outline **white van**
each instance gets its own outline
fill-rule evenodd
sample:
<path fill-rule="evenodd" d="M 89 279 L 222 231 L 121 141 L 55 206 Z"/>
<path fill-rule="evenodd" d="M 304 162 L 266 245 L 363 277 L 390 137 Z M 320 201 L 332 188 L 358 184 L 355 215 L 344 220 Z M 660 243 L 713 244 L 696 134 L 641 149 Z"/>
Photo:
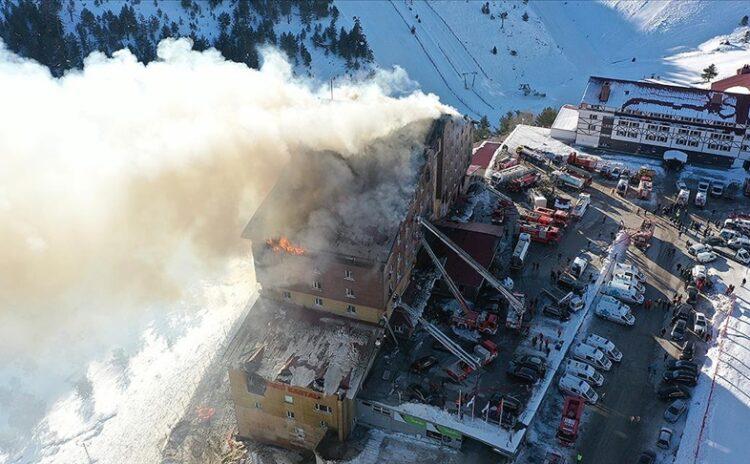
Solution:
<path fill-rule="evenodd" d="M 592 365 L 596 368 L 606 371 L 610 370 L 612 366 L 612 362 L 605 356 L 603 352 L 587 344 L 580 342 L 573 346 L 572 353 L 574 358 Z"/>
<path fill-rule="evenodd" d="M 602 294 L 614 297 L 626 303 L 635 304 L 642 304 L 644 300 L 644 296 L 643 293 L 638 292 L 635 287 L 614 281 L 602 286 Z"/>
<path fill-rule="evenodd" d="M 600 317 L 623 325 L 633 326 L 635 322 L 635 318 L 632 314 L 630 307 L 610 296 L 602 295 L 595 309 L 595 314 Z"/>
<path fill-rule="evenodd" d="M 697 192 L 694 200 L 694 204 L 698 207 L 703 207 L 706 205 L 707 199 L 707 194 L 704 192 L 699 192 L 701 191 Z"/>
<path fill-rule="evenodd" d="M 614 271 L 615 274 L 621 273 L 626 274 L 631 274 L 637 279 L 643 283 L 646 279 L 645 274 L 640 270 L 638 266 L 632 264 L 620 263 L 616 263 Z"/>
<path fill-rule="evenodd" d="M 744 237 L 744 235 L 739 232 L 740 231 L 725 228 L 721 229 L 718 235 L 726 241 L 728 242 L 730 240 L 735 238 Z"/>
<path fill-rule="evenodd" d="M 732 249 L 737 250 L 743 248 L 747 249 L 750 248 L 750 240 L 746 237 L 742 236 L 740 237 L 736 237 L 731 239 L 727 242 L 727 246 Z"/>
<path fill-rule="evenodd" d="M 611 360 L 615 362 L 620 362 L 622 359 L 622 352 L 618 350 L 614 344 L 607 339 L 596 334 L 589 334 L 584 343 L 588 344 L 600 350 Z"/>
<path fill-rule="evenodd" d="M 575 276 L 577 278 L 581 278 L 583 275 L 588 265 L 588 260 L 584 257 L 576 257 L 573 261 L 570 267 L 570 274 Z"/>
<path fill-rule="evenodd" d="M 678 194 L 676 200 L 677 204 L 681 206 L 685 206 L 689 203 L 690 191 L 686 189 L 681 189 Z"/>
<path fill-rule="evenodd" d="M 638 293 L 645 293 L 645 286 L 641 282 L 634 278 L 633 274 L 620 274 L 618 273 L 613 275 L 612 280 L 613 283 L 623 284 L 631 287 L 635 288 Z"/>
<path fill-rule="evenodd" d="M 558 386 L 561 391 L 566 394 L 583 398 L 588 404 L 595 404 L 598 400 L 598 395 L 588 383 L 571 374 L 564 374 L 559 381 Z"/>
<path fill-rule="evenodd" d="M 604 378 L 602 374 L 597 371 L 589 364 L 571 359 L 566 359 L 564 363 L 565 374 L 571 374 L 596 386 L 602 386 L 604 382 Z"/>

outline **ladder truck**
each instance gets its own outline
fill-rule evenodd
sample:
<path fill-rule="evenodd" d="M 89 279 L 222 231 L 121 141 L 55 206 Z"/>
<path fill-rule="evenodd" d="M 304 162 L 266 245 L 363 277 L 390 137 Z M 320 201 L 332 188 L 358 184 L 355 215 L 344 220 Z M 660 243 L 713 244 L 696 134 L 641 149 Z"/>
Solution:
<path fill-rule="evenodd" d="M 498 329 L 498 323 L 497 316 L 484 311 L 478 312 L 471 309 L 456 285 L 445 269 L 442 263 L 424 238 L 422 238 L 422 245 L 440 272 L 450 291 L 459 304 L 462 315 L 454 315 L 451 322 L 454 327 L 475 331 L 485 334 L 492 335 L 496 334 Z"/>
<path fill-rule="evenodd" d="M 522 295 L 515 295 L 503 286 L 500 280 L 480 264 L 472 257 L 450 239 L 441 231 L 435 226 L 423 217 L 419 217 L 420 224 L 439 239 L 450 249 L 454 252 L 486 280 L 486 282 L 494 288 L 507 300 L 509 309 L 506 321 L 506 327 L 514 329 L 520 329 L 523 319 L 523 315 L 525 311 L 525 306 Z M 427 244 L 423 237 L 422 242 L 434 262 L 436 257 Z M 460 295 L 458 288 L 454 286 L 455 288 L 451 290 L 454 294 Z M 461 296 L 460 302 L 465 300 Z"/>

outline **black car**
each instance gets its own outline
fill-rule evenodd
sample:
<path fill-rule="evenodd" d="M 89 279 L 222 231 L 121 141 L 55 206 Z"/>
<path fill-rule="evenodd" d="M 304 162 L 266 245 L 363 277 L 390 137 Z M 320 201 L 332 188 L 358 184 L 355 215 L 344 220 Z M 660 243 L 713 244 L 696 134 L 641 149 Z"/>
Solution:
<path fill-rule="evenodd" d="M 545 360 L 539 356 L 531 355 L 524 355 L 514 358 L 510 363 L 510 367 L 513 368 L 517 366 L 521 367 L 525 367 L 534 370 L 540 378 L 546 374 L 547 365 Z"/>
<path fill-rule="evenodd" d="M 656 459 L 656 455 L 653 451 L 649 450 L 645 450 L 647 451 L 642 452 L 637 461 L 636 464 L 652 464 L 654 463 Z"/>
<path fill-rule="evenodd" d="M 544 315 L 557 319 L 564 322 L 570 320 L 570 312 L 566 309 L 560 307 L 556 305 L 545 305 L 542 311 Z"/>
<path fill-rule="evenodd" d="M 710 235 L 712 236 L 705 237 L 701 239 L 701 243 L 711 246 L 724 246 L 726 245 L 726 241 L 720 236 Z"/>
<path fill-rule="evenodd" d="M 694 357 L 695 351 L 695 347 L 694 342 L 690 341 L 685 343 L 683 348 L 679 360 L 692 361 Z"/>
<path fill-rule="evenodd" d="M 666 368 L 669 370 L 679 369 L 696 371 L 698 370 L 698 366 L 695 362 L 689 361 L 675 360 L 671 360 L 666 363 Z"/>
<path fill-rule="evenodd" d="M 519 365 L 511 365 L 507 371 L 508 375 L 524 383 L 532 384 L 536 382 L 539 378 L 538 374 L 535 370 L 528 367 L 523 366 Z"/>
<path fill-rule="evenodd" d="M 683 340 L 685 336 L 686 328 L 686 324 L 685 320 L 680 319 L 677 320 L 672 329 L 670 335 L 673 340 Z"/>
<path fill-rule="evenodd" d="M 697 383 L 697 379 L 695 374 L 691 372 L 678 370 L 668 371 L 663 374 L 663 379 L 665 383 L 672 384 L 678 384 L 690 386 L 695 386 Z"/>
<path fill-rule="evenodd" d="M 435 356 L 425 356 L 413 362 L 410 367 L 410 371 L 417 373 L 422 373 L 430 370 L 438 361 Z"/>
<path fill-rule="evenodd" d="M 567 273 L 561 273 L 557 281 L 557 285 L 564 290 L 573 292 L 580 296 L 584 293 L 586 288 L 586 284 L 577 279 L 573 276 Z"/>
<path fill-rule="evenodd" d="M 685 386 L 681 385 L 671 385 L 667 384 L 661 386 L 657 391 L 657 395 L 659 399 L 664 400 L 670 400 L 683 398 L 686 399 L 691 397 L 690 392 Z"/>

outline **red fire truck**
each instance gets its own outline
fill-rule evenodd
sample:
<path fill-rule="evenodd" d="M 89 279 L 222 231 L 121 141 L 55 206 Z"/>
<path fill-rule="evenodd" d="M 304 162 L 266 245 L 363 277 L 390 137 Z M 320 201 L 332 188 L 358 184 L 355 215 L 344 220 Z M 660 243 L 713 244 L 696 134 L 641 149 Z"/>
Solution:
<path fill-rule="evenodd" d="M 536 207 L 535 212 L 546 215 L 551 216 L 555 221 L 554 225 L 560 227 L 566 227 L 569 225 L 571 216 L 569 212 L 548 208 L 540 207 Z"/>
<path fill-rule="evenodd" d="M 527 174 L 522 177 L 512 180 L 508 185 L 507 189 L 510 191 L 521 191 L 533 187 L 537 183 L 540 178 L 540 173 L 532 172 Z"/>
<path fill-rule="evenodd" d="M 520 232 L 528 233 L 533 241 L 546 244 L 549 243 L 557 243 L 561 238 L 560 228 L 544 225 L 522 222 L 520 224 Z"/>
<path fill-rule="evenodd" d="M 595 172 L 599 167 L 602 161 L 601 158 L 595 156 L 582 154 L 578 153 L 574 151 L 569 154 L 567 161 L 568 164 L 573 165 L 579 167 L 588 171 Z"/>
<path fill-rule="evenodd" d="M 564 446 L 572 446 L 576 441 L 581 418 L 585 406 L 585 402 L 581 397 L 566 396 L 561 419 L 556 436 L 559 442 Z"/>

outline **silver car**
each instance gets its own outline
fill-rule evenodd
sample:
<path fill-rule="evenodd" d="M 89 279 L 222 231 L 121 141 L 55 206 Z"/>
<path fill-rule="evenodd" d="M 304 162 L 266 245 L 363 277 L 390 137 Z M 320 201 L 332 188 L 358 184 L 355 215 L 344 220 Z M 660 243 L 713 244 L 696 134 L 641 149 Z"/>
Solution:
<path fill-rule="evenodd" d="M 688 407 L 688 402 L 683 399 L 678 399 L 671 403 L 664 413 L 664 419 L 670 423 L 674 423 L 684 414 Z"/>
<path fill-rule="evenodd" d="M 662 427 L 659 432 L 658 438 L 656 444 L 657 447 L 667 450 L 671 449 L 671 442 L 673 434 L 672 429 L 666 427 Z"/>

